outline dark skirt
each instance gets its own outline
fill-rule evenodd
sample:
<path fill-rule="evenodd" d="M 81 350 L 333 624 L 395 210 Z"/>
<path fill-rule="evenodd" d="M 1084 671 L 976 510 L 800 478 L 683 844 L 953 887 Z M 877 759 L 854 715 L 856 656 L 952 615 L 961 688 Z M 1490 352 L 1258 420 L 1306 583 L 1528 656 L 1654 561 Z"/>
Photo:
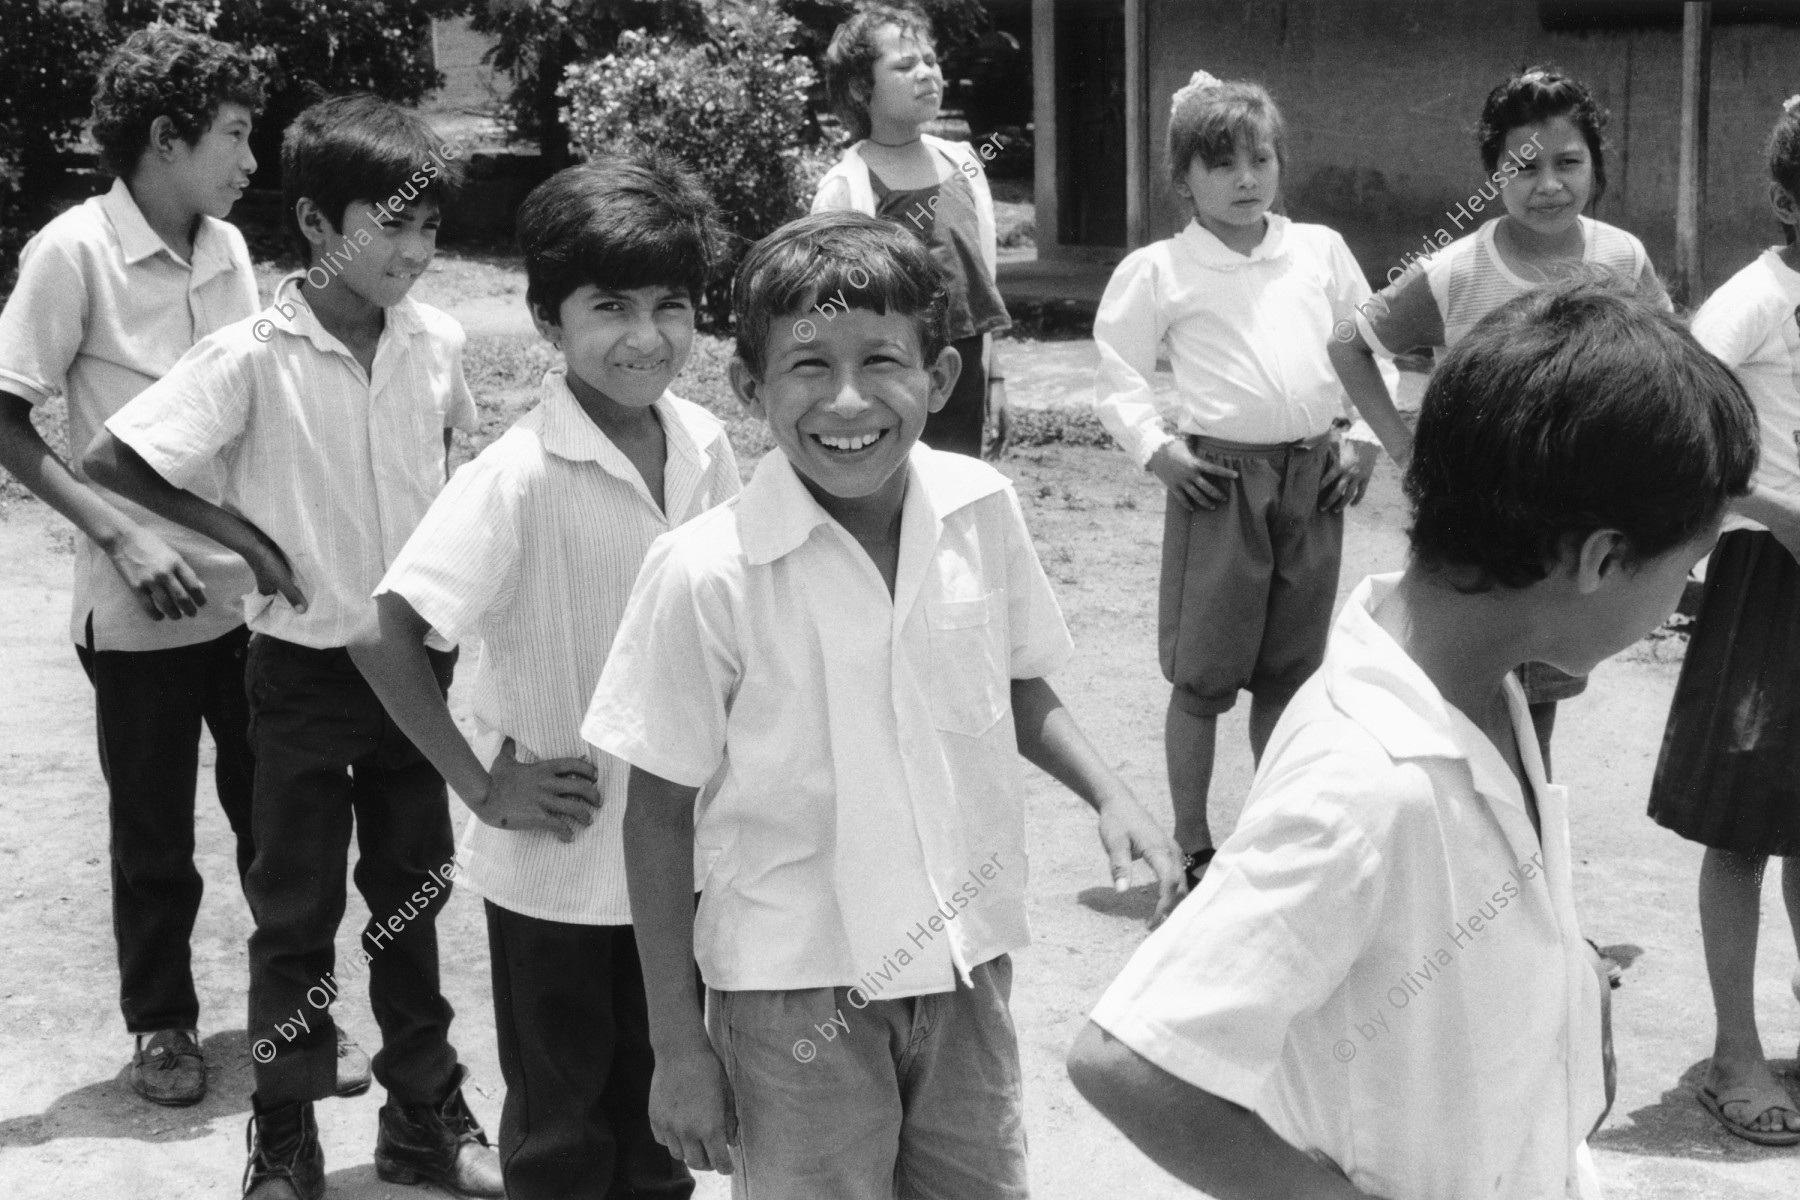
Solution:
<path fill-rule="evenodd" d="M 1800 565 L 1767 531 L 1737 530 L 1723 535 L 1709 561 L 1702 599 L 1670 711 L 1650 796 L 1649 815 L 1663 826 L 1706 846 L 1748 855 L 1785 856 L 1800 854 L 1800 649 Z"/>
<path fill-rule="evenodd" d="M 987 411 L 987 377 L 982 358 L 983 336 L 977 335 L 950 343 L 962 356 L 962 369 L 949 399 L 941 410 L 928 416 L 921 438 L 931 448 L 981 458 Z"/>

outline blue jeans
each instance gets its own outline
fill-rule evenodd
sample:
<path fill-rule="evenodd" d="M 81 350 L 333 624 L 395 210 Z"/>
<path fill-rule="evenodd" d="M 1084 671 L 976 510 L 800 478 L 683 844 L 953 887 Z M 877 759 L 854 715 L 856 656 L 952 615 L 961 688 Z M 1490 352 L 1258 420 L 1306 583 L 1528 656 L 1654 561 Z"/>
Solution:
<path fill-rule="evenodd" d="M 1021 1074 L 1015 1031 L 1008 1008 L 1012 970 L 1009 957 L 1002 956 L 972 970 L 973 988 L 890 1000 L 871 1000 L 850 988 L 731 992 L 708 991 L 707 1030 L 734 1092 L 739 1133 L 732 1193 L 739 1200 L 1023 1200 L 1028 1196 Z"/>

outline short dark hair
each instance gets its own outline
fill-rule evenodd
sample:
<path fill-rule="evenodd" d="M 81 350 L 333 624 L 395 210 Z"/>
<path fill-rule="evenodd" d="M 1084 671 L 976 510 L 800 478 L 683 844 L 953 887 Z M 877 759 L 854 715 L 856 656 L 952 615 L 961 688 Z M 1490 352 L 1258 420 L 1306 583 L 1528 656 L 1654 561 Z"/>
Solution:
<path fill-rule="evenodd" d="M 517 215 L 517 239 L 525 259 L 528 304 L 555 315 L 565 297 L 586 283 L 619 291 L 659 285 L 684 288 L 695 301 L 717 272 L 726 254 L 726 236 L 713 200 L 694 174 L 667 155 L 642 151 L 630 156 L 602 155 L 553 175 L 529 193 Z"/>
<path fill-rule="evenodd" d="M 1800 200 L 1800 99 L 1790 98 L 1776 122 L 1765 148 L 1767 167 L 1771 180 L 1796 200 Z M 1789 244 L 1796 241 L 1797 232 L 1792 224 L 1782 222 L 1784 237 Z"/>
<path fill-rule="evenodd" d="M 1480 322 L 1440 364 L 1427 387 L 1404 485 L 1414 511 L 1409 535 L 1414 561 L 1429 570 L 1457 569 L 1473 576 L 1465 590 L 1526 587 L 1547 577 L 1568 540 L 1611 528 L 1624 534 L 1629 564 L 1654 558 L 1703 533 L 1731 498 L 1746 494 L 1758 457 L 1758 419 L 1742 385 L 1673 316 L 1637 297 L 1627 284 L 1592 269 L 1515 297 Z"/>
<path fill-rule="evenodd" d="M 1484 103 L 1476 133 L 1482 161 L 1490 175 L 1498 168 L 1508 133 L 1523 126 L 1541 123 L 1558 116 L 1566 116 L 1584 138 L 1590 152 L 1594 182 L 1590 203 L 1598 202 L 1606 190 L 1606 179 L 1603 131 L 1610 117 L 1586 85 L 1553 66 L 1542 65 L 1525 68 L 1492 90 Z"/>
<path fill-rule="evenodd" d="M 892 26 L 929 46 L 935 46 L 931 22 L 924 13 L 907 5 L 873 4 L 860 8 L 835 31 L 823 58 L 828 106 L 849 126 L 856 139 L 868 138 L 871 132 L 867 92 L 873 88 L 873 69 L 880 56 L 877 39 L 882 29 Z"/>
<path fill-rule="evenodd" d="M 763 375 L 770 332 L 777 321 L 790 317 L 811 319 L 817 326 L 830 318 L 826 313 L 807 314 L 824 298 L 880 314 L 896 313 L 912 318 L 927 365 L 948 345 L 948 295 L 944 276 L 922 241 L 895 224 L 859 213 L 837 210 L 807 216 L 783 226 L 751 247 L 733 280 L 737 355 L 757 378 Z"/>
<path fill-rule="evenodd" d="M 1182 182 L 1196 156 L 1209 168 L 1230 164 L 1239 145 L 1253 148 L 1265 138 L 1274 149 L 1278 164 L 1285 166 L 1286 140 L 1285 122 L 1275 101 L 1261 85 L 1242 80 L 1216 82 L 1202 87 L 1177 91 L 1167 131 L 1168 167 L 1172 184 Z"/>
<path fill-rule="evenodd" d="M 92 133 L 107 168 L 122 179 L 133 173 L 149 143 L 151 127 L 158 117 L 168 116 L 177 134 L 192 146 L 204 135 L 224 103 L 238 103 L 257 115 L 264 104 L 264 80 L 247 52 L 211 37 L 170 26 L 159 25 L 133 32 L 109 57 L 98 74 L 92 105 Z"/>
<path fill-rule="evenodd" d="M 375 202 L 399 211 L 430 200 L 442 206 L 461 184 L 463 167 L 452 146 L 436 134 L 418 113 L 371 94 L 352 94 L 326 99 L 303 110 L 287 128 L 282 145 L 283 196 L 288 231 L 304 260 L 311 261 L 311 247 L 303 235 L 295 209 L 300 198 L 307 198 L 320 208 L 335 231 L 342 233 L 344 211 L 355 201 Z"/>

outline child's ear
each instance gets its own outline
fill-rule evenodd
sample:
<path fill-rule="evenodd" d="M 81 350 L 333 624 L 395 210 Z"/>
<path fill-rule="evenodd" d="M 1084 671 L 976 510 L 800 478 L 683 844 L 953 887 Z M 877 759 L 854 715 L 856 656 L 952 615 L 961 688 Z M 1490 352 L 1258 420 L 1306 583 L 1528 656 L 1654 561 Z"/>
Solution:
<path fill-rule="evenodd" d="M 1623 533 L 1612 529 L 1600 529 L 1592 532 L 1580 542 L 1575 554 L 1574 569 L 1575 581 L 1579 594 L 1591 594 L 1613 578 L 1616 573 L 1624 568 L 1629 548 Z"/>
<path fill-rule="evenodd" d="M 559 314 L 552 314 L 547 306 L 528 301 L 528 307 L 534 326 L 542 337 L 558 350 L 562 349 L 562 333 L 560 325 Z"/>
<path fill-rule="evenodd" d="M 980 363 L 964 364 L 960 352 L 952 346 L 946 345 L 928 368 L 931 390 L 928 402 L 928 412 L 939 412 L 947 402 L 963 370 L 968 369 L 980 370 Z"/>
<path fill-rule="evenodd" d="M 308 242 L 315 246 L 323 245 L 330 234 L 334 232 L 322 209 L 309 197 L 302 196 L 296 201 L 295 210 L 296 221 Z"/>
<path fill-rule="evenodd" d="M 1800 227 L 1800 204 L 1786 188 L 1771 180 L 1768 186 L 1768 200 L 1775 214 L 1780 222 L 1791 227 Z"/>
<path fill-rule="evenodd" d="M 170 117 L 163 115 L 155 118 L 150 128 L 147 141 L 148 149 L 166 161 L 172 158 L 177 150 L 177 146 L 189 144 L 179 134 L 174 123 Z"/>
<path fill-rule="evenodd" d="M 742 403 L 759 417 L 767 418 L 759 394 L 761 381 L 741 357 L 734 356 L 729 364 L 728 373 L 733 389 Z"/>

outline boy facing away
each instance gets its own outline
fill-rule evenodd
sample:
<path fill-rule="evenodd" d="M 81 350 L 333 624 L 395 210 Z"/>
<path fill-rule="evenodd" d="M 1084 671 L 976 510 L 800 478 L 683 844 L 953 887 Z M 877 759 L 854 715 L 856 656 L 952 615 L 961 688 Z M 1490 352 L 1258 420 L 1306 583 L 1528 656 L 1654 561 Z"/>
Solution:
<path fill-rule="evenodd" d="M 332 98 L 301 113 L 287 131 L 283 148 L 284 203 L 309 268 L 280 282 L 271 308 L 216 333 L 106 424 L 83 459 L 91 475 L 154 511 L 240 554 L 255 574 L 246 678 L 256 765 L 251 824 L 258 851 L 245 883 L 256 926 L 249 943 L 249 1033 L 255 1061 L 254 1140 L 244 1190 L 258 1199 L 322 1196 L 325 1170 L 312 1103 L 339 1090 L 335 1021 L 309 997 L 336 993 L 334 937 L 345 906 L 346 859 L 353 821 L 360 846 L 355 881 L 372 914 L 360 950 L 383 1043 L 372 1068 L 390 1097 L 382 1109 L 374 1163 L 384 1180 L 441 1182 L 473 1195 L 501 1195 L 498 1165 L 460 1091 L 461 1068 L 446 1035 L 452 1012 L 439 987 L 435 917 L 447 899 L 452 838 L 443 779 L 388 717 L 344 647 L 372 615 L 371 593 L 443 484 L 451 428 L 473 429 L 477 416 L 461 370 L 462 331 L 450 317 L 406 299 L 434 252 L 440 198 L 455 181 L 455 165 L 421 118 L 371 96 Z M 437 686 L 448 688 L 455 656 L 446 646 L 430 656 Z M 224 476 L 218 504 L 190 490 L 217 467 Z"/>
<path fill-rule="evenodd" d="M 1757 456 L 1756 419 L 1740 385 L 1666 313 L 1598 283 L 1547 286 L 1498 308 L 1441 365 L 1426 394 L 1405 485 L 1415 513 L 1405 574 L 1364 580 L 1336 622 L 1325 662 L 1278 723 L 1241 821 L 1193 898 L 1141 947 L 1097 1007 L 1069 1060 L 1076 1087 L 1162 1167 L 1220 1200 L 1380 1197 L 1390 1200 L 1536 1200 L 1599 1195 L 1585 1140 L 1604 1112 L 1602 978 L 1579 933 L 1572 891 L 1565 789 L 1547 784 L 1515 666 L 1529 660 L 1581 673 L 1644 636 L 1676 607 L 1689 568 L 1714 543 L 1727 502 L 1745 493 Z"/>
<path fill-rule="evenodd" d="M 239 881 L 251 864 L 251 767 L 242 679 L 246 632 L 236 597 L 252 589 L 250 569 L 235 554 L 96 485 L 58 459 L 31 423 L 31 409 L 60 393 L 67 398 L 70 443 L 78 455 L 106 419 L 166 372 L 197 341 L 258 308 L 253 268 L 241 233 L 223 221 L 256 167 L 248 141 L 263 85 L 247 54 L 202 35 L 160 27 L 132 34 L 104 66 L 96 89 L 94 134 L 116 179 L 110 190 L 53 220 L 24 247 L 16 286 L 0 316 L 0 465 L 85 534 L 76 551 L 71 638 L 94 688 L 99 757 L 108 788 L 113 919 L 124 1021 L 138 1042 L 129 1077 L 136 1092 L 157 1104 L 184 1105 L 201 1100 L 207 1088 L 189 943 L 204 884 L 194 864 L 194 809 L 201 724 L 213 734 L 217 795 L 234 835 Z M 197 477 L 195 489 L 216 497 L 218 480 Z"/>
<path fill-rule="evenodd" d="M 657 1061 L 649 1112 L 659 1139 L 692 1167 L 735 1172 L 736 1193 L 820 1200 L 953 1195 L 970 1200 L 1026 1195 L 1021 1077 L 1008 1004 L 1012 951 L 1026 945 L 1024 824 L 1016 752 L 1038 764 L 1094 805 L 1118 887 L 1135 856 L 1148 856 L 1161 882 L 1160 917 L 1180 895 L 1175 849 L 1087 742 L 1042 676 L 1066 658 L 1071 644 L 1008 481 L 981 461 L 916 445 L 926 419 L 948 396 L 961 363 L 946 341 L 944 285 L 925 248 L 903 229 L 862 214 L 824 213 L 788 224 L 752 249 L 734 284 L 739 330 L 732 384 L 776 442 L 740 497 L 658 540 L 650 550 L 582 732 L 592 744 L 633 764 L 624 829 L 627 869 Z M 696 958 L 708 989 L 704 1020 L 693 979 Z M 699 789 L 718 772 L 717 792 L 695 813 Z"/>
<path fill-rule="evenodd" d="M 510 1200 L 691 1195 L 692 1176 L 653 1136 L 648 1116 L 652 1061 L 643 977 L 634 943 L 622 841 L 628 769 L 621 759 L 588 753 L 579 730 L 644 556 L 656 537 L 740 491 L 738 466 L 721 422 L 666 390 L 690 355 L 696 301 L 720 256 L 723 238 L 708 197 L 688 173 L 665 162 L 608 158 L 560 172 L 529 195 L 517 218 L 533 317 L 566 362 L 545 376 L 541 403 L 456 475 L 382 580 L 377 597 L 380 625 L 351 643 L 352 655 L 399 725 L 475 812 L 462 839 L 460 876 L 485 898 L 499 1054 L 507 1089 L 499 1137 Z M 451 642 L 478 636 L 483 647 L 472 712 L 492 760 L 486 768 L 454 723 L 431 673 L 424 639 L 432 629 Z"/>

